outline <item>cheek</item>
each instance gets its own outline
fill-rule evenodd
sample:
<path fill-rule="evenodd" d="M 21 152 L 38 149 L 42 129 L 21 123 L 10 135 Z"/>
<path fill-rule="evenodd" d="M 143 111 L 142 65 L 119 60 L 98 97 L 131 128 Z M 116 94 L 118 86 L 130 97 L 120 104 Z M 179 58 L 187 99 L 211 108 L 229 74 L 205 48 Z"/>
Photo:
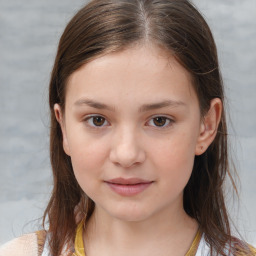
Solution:
<path fill-rule="evenodd" d="M 104 147 L 100 144 L 99 146 L 96 142 L 92 144 L 82 144 L 84 145 L 78 144 L 76 148 L 72 147 L 71 150 L 71 158 L 73 163 L 73 167 L 77 169 L 80 171 L 87 172 L 85 171 L 90 170 L 97 169 L 98 166 L 101 166 L 106 156 L 106 151 Z"/>
<path fill-rule="evenodd" d="M 156 145 L 154 149 L 154 154 L 165 163 L 172 162 L 172 164 L 180 164 L 183 162 L 187 162 L 183 160 L 188 160 L 193 159 L 195 155 L 196 137 L 196 136 L 191 133 L 187 132 L 179 132 L 172 135 L 171 135 L 166 139 L 159 141 L 159 143 L 153 143 Z"/>
<path fill-rule="evenodd" d="M 195 139 L 192 137 L 182 133 L 178 136 L 176 136 L 167 140 L 163 143 L 159 144 L 157 148 L 152 155 L 152 159 L 154 159 L 154 164 L 156 168 L 160 171 L 162 175 L 166 176 L 166 183 L 167 180 L 173 184 L 173 186 L 185 186 L 191 174 L 193 168 L 195 152 Z"/>
<path fill-rule="evenodd" d="M 106 154 L 104 148 L 96 143 L 91 143 L 93 144 L 87 143 L 79 143 L 77 144 L 72 145 L 71 152 L 71 159 L 75 177 L 78 183 L 84 192 L 90 197 L 97 195 L 100 191 L 95 190 L 98 186 L 103 174 L 102 170 L 103 165 Z"/>
<path fill-rule="evenodd" d="M 108 149 L 107 148 L 107 143 L 101 140 L 94 139 L 89 136 L 84 135 L 84 133 L 75 133 L 78 134 L 69 139 L 70 155 L 74 172 L 77 179 L 83 189 L 83 183 L 86 183 L 88 179 L 96 176 L 100 177 L 105 160 L 107 156 Z M 91 182 L 94 179 L 90 179 Z"/>

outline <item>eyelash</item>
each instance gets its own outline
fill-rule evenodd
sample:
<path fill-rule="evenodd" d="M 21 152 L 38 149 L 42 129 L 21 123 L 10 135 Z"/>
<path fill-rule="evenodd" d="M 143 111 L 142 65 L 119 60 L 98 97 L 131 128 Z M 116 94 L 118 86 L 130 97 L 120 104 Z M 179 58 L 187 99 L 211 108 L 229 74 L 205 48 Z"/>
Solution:
<path fill-rule="evenodd" d="M 90 115 L 85 118 L 84 121 L 86 124 L 88 126 L 93 129 L 99 129 L 106 126 L 105 123 L 108 122 L 105 117 L 104 117 L 100 115 Z M 174 120 L 165 116 L 158 115 L 160 116 L 153 116 L 147 123 L 151 122 L 150 121 L 154 122 L 154 119 L 159 118 L 163 118 L 165 120 L 165 124 L 162 126 L 153 125 L 154 128 L 159 129 L 165 129 L 171 127 L 174 122 Z M 93 123 L 93 118 L 103 118 L 104 120 L 104 121 L 103 125 L 97 126 L 96 124 L 96 126 L 92 123 L 90 125 L 90 119 Z"/>

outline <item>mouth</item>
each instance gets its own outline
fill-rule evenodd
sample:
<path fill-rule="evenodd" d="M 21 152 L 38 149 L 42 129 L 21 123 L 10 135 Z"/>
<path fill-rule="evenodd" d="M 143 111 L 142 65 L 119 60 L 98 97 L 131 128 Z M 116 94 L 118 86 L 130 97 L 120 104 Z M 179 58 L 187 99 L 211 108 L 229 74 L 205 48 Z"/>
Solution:
<path fill-rule="evenodd" d="M 125 178 L 118 178 L 114 179 L 106 181 L 105 182 L 114 192 L 122 196 L 133 196 L 138 194 L 142 192 L 148 188 L 153 182 L 153 181 L 146 180 L 137 178 L 123 179 Z"/>

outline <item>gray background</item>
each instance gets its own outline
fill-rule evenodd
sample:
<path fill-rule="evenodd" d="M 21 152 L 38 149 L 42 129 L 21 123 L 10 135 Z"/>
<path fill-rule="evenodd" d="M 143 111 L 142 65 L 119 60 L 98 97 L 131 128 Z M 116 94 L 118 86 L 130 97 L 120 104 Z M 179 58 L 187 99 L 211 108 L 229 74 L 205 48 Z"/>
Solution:
<path fill-rule="evenodd" d="M 41 217 L 51 189 L 51 175 L 48 157 L 48 119 L 47 90 L 50 73 L 56 51 L 58 40 L 66 24 L 75 12 L 85 2 L 80 0 L 43 0 L 0 0 L 0 244 L 23 233 L 37 230 L 39 221 L 32 221 Z M 256 0 L 195 0 L 195 2 L 205 16 L 214 33 L 218 48 L 228 101 L 228 111 L 234 127 L 230 131 L 230 137 L 233 143 L 232 150 L 241 180 L 241 201 L 239 207 L 236 202 L 231 210 L 234 222 L 249 242 L 256 244 L 256 201 L 255 197 L 256 191 L 256 75 L 255 67 L 256 63 Z M 240 213 L 236 214 L 239 208 Z"/>

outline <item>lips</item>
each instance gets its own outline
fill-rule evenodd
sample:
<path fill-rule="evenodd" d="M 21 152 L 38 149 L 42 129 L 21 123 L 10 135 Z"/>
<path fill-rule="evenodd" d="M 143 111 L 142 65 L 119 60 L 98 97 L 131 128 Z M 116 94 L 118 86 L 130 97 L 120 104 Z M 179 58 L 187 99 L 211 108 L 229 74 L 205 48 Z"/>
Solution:
<path fill-rule="evenodd" d="M 121 178 L 115 178 L 117 179 L 112 179 L 104 182 L 113 190 L 113 191 L 120 195 L 125 196 L 133 196 L 138 194 L 142 192 L 150 186 L 153 182 L 153 181 L 146 180 L 138 178 L 131 178 L 127 179 Z"/>

